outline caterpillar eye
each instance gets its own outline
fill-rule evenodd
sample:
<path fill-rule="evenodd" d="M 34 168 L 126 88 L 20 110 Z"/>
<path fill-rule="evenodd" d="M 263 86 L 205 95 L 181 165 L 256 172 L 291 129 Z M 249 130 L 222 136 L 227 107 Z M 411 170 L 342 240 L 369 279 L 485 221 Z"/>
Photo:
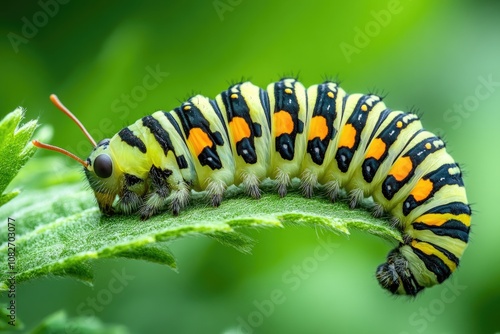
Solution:
<path fill-rule="evenodd" d="M 97 176 L 101 178 L 107 178 L 111 176 L 113 167 L 112 161 L 108 154 L 99 154 L 94 161 L 94 171 Z"/>

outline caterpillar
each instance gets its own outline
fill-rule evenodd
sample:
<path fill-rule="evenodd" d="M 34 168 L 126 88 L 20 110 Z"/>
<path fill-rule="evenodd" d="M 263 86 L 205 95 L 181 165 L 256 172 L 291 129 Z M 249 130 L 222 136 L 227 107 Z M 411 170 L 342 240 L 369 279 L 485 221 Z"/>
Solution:
<path fill-rule="evenodd" d="M 284 197 L 293 178 L 299 178 L 304 197 L 311 197 L 320 184 L 332 200 L 336 199 L 341 189 L 347 191 L 351 207 L 355 207 L 363 198 L 372 197 L 375 204 L 374 215 L 389 214 L 402 232 L 403 241 L 388 254 L 386 262 L 377 268 L 376 277 L 381 286 L 394 294 L 415 295 L 424 289 L 443 282 L 455 271 L 468 242 L 471 211 L 468 204 L 460 167 L 447 152 L 443 141 L 431 132 L 424 130 L 417 114 L 389 110 L 379 96 L 372 94 L 348 94 L 337 84 L 329 81 L 306 88 L 297 79 L 285 78 L 262 89 L 249 82 L 236 83 L 212 99 L 197 94 L 169 112 L 157 111 L 124 128 L 111 138 L 96 142 L 76 117 L 52 94 L 51 101 L 78 125 L 94 147 L 86 161 L 63 149 L 34 140 L 34 146 L 59 152 L 69 156 L 81 164 L 102 212 L 110 215 L 115 209 L 127 214 L 138 212 L 144 220 L 169 207 L 175 216 L 187 205 L 191 190 L 207 192 L 213 206 L 220 206 L 226 187 L 233 184 L 241 185 L 251 197 L 258 199 L 261 195 L 259 184 L 265 177 L 275 180 L 278 194 Z"/>

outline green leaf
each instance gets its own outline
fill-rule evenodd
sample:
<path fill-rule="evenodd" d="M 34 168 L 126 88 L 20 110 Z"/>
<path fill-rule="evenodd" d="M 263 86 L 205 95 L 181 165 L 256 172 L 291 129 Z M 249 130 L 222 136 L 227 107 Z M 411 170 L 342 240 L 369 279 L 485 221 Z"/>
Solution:
<path fill-rule="evenodd" d="M 174 239 L 196 235 L 205 235 L 245 253 L 251 252 L 254 241 L 242 232 L 249 228 L 281 228 L 287 225 L 300 225 L 324 228 L 338 234 L 349 235 L 349 229 L 353 227 L 392 240 L 401 241 L 400 232 L 390 226 L 386 220 L 374 218 L 366 207 L 352 210 L 342 201 L 334 203 L 319 195 L 309 199 L 303 198 L 296 183 L 286 197 L 280 198 L 273 189 L 273 184 L 269 182 L 263 185 L 264 196 L 259 200 L 254 200 L 243 194 L 240 188 L 230 187 L 221 206 L 217 208 L 210 207 L 204 193 L 195 193 L 189 205 L 177 218 L 166 212 L 143 222 L 135 215 L 117 215 L 109 217 L 101 216 L 93 195 L 84 181 L 78 181 L 78 177 L 64 177 L 75 173 L 76 167 L 70 168 L 61 164 L 58 173 L 66 183 L 49 182 L 50 186 L 40 181 L 34 189 L 28 189 L 8 204 L 0 208 L 0 227 L 5 231 L 8 218 L 15 219 L 16 244 L 16 282 L 20 282 L 48 275 L 71 276 L 91 285 L 93 279 L 91 266 L 94 259 L 120 257 L 145 260 L 166 265 L 175 270 L 178 266 L 168 246 Z M 49 163 L 54 163 L 54 158 L 36 159 L 27 166 L 28 170 L 46 177 L 50 174 Z M 0 263 L 7 263 L 7 234 L 3 232 L 0 236 Z M 3 289 L 7 288 L 8 270 L 2 269 L 0 280 Z"/>
<path fill-rule="evenodd" d="M 36 121 L 32 120 L 21 126 L 20 123 L 23 118 L 24 112 L 23 108 L 18 108 L 6 115 L 0 122 L 0 206 L 6 203 L 19 194 L 19 190 L 14 190 L 4 193 L 7 187 L 22 167 L 34 153 L 36 148 L 29 142 L 37 125 Z"/>
<path fill-rule="evenodd" d="M 87 333 L 92 334 L 126 334 L 130 332 L 124 327 L 120 325 L 104 325 L 101 321 L 94 317 L 84 317 L 68 318 L 66 313 L 63 311 L 59 311 L 44 319 L 44 321 L 29 333 L 36 334 L 79 333 L 83 334 Z"/>

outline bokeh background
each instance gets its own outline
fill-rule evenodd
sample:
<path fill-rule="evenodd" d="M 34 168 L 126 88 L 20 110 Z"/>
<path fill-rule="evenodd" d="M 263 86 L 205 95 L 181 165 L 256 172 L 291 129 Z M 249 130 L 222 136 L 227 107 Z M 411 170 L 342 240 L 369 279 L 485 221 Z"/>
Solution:
<path fill-rule="evenodd" d="M 64 308 L 70 316 L 91 315 L 107 323 L 124 324 L 132 333 L 306 333 L 500 333 L 500 227 L 498 214 L 500 119 L 500 7 L 499 1 L 431 0 L 337 1 L 216 0 L 196 1 L 95 1 L 43 0 L 39 1 L 3 1 L 0 7 L 0 116 L 21 105 L 27 109 L 26 116 L 54 126 L 53 144 L 62 146 L 85 158 L 91 147 L 74 125 L 51 105 L 47 96 L 56 92 L 98 139 L 109 137 L 138 118 L 159 109 L 169 110 L 195 92 L 213 97 L 232 83 L 247 77 L 262 87 L 284 75 L 298 74 L 305 86 L 338 76 L 347 92 L 375 92 L 386 94 L 385 103 L 393 109 L 419 109 L 426 128 L 445 136 L 449 150 L 465 171 L 465 181 L 474 212 L 470 246 L 463 258 L 461 267 L 446 284 L 430 289 L 414 300 L 392 297 L 379 287 L 373 273 L 392 246 L 379 238 L 354 231 L 349 239 L 304 228 L 288 228 L 284 230 L 248 231 L 258 242 L 252 255 L 244 255 L 203 237 L 179 240 L 172 245 L 180 267 L 179 274 L 159 265 L 130 260 L 102 260 L 95 262 L 96 280 L 93 289 L 72 279 L 46 278 L 19 285 L 18 314 L 29 329 L 53 312 Z M 117 272 L 132 276 L 112 298 L 104 299 L 103 293 Z M 317 260 L 319 239 L 334 245 L 331 252 Z"/>

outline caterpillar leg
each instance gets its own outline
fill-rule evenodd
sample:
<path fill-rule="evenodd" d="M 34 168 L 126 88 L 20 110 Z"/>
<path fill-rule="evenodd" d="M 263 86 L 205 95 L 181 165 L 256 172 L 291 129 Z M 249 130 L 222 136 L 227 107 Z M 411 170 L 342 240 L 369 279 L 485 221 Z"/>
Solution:
<path fill-rule="evenodd" d="M 317 174 L 308 169 L 305 169 L 301 176 L 301 182 L 300 187 L 302 190 L 303 197 L 310 198 L 312 197 L 314 193 L 314 189 L 318 184 L 318 179 Z"/>
<path fill-rule="evenodd" d="M 243 176 L 243 180 L 242 184 L 245 190 L 248 195 L 255 199 L 259 199 L 261 196 L 261 191 L 259 187 L 260 183 L 260 181 L 258 177 L 254 174 L 253 174 L 248 173 Z"/>
<path fill-rule="evenodd" d="M 376 217 L 382 217 L 385 213 L 385 209 L 382 204 L 376 203 L 375 204 L 372 213 L 373 216 Z"/>
<path fill-rule="evenodd" d="M 170 207 L 173 215 L 178 215 L 181 209 L 185 207 L 189 203 L 190 191 L 189 187 L 186 183 L 182 181 L 183 182 L 179 182 L 177 190 L 171 190 L 171 194 L 168 200 L 170 203 Z"/>
<path fill-rule="evenodd" d="M 117 204 L 118 209 L 119 211 L 124 213 L 125 214 L 130 214 L 138 210 L 141 205 L 143 205 L 143 199 L 136 193 L 132 191 L 127 189 L 120 198 Z"/>
<path fill-rule="evenodd" d="M 355 208 L 364 198 L 364 193 L 362 189 L 354 189 L 349 192 L 350 206 L 351 209 Z"/>
<path fill-rule="evenodd" d="M 337 198 L 339 194 L 340 190 L 340 185 L 338 181 L 329 181 L 324 185 L 326 192 L 327 195 L 331 200 L 333 203 Z"/>
<path fill-rule="evenodd" d="M 277 190 L 280 197 L 284 197 L 287 193 L 287 187 L 291 184 L 291 180 L 289 174 L 282 170 L 278 168 L 277 171 L 275 181 L 276 179 L 277 185 Z"/>
<path fill-rule="evenodd" d="M 150 169 L 149 175 L 152 191 L 146 198 L 144 205 L 140 208 L 139 212 L 142 220 L 145 220 L 156 214 L 166 205 L 168 196 L 169 196 L 170 192 L 169 186 L 167 181 L 170 175 L 172 175 L 172 171 L 167 169 L 164 170 L 158 167 L 154 166 Z"/>
<path fill-rule="evenodd" d="M 226 184 L 221 180 L 218 180 L 210 179 L 206 188 L 207 193 L 210 197 L 212 206 L 217 207 L 221 204 L 223 196 L 224 193 L 226 188 Z"/>
<path fill-rule="evenodd" d="M 118 210 L 126 214 L 130 214 L 137 211 L 142 204 L 143 206 L 143 201 L 142 196 L 138 195 L 144 193 L 145 187 L 144 180 L 136 176 L 129 174 L 125 174 L 125 183 L 123 189 L 122 194 L 117 204 Z"/>

